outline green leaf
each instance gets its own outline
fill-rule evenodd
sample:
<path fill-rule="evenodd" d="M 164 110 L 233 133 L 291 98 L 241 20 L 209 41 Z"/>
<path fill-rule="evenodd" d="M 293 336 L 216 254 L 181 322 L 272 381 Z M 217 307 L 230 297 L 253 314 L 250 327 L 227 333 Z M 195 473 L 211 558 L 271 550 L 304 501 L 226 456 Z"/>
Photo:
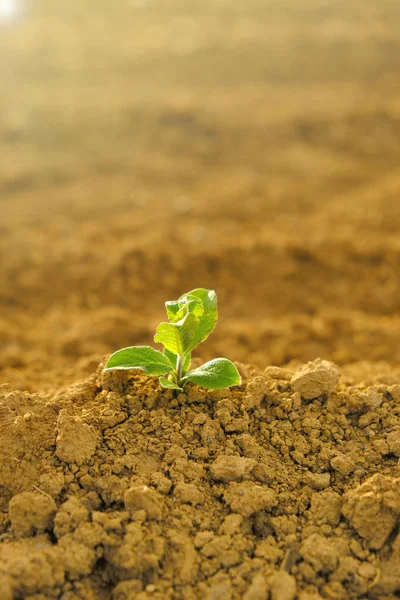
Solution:
<path fill-rule="evenodd" d="M 191 353 L 190 353 L 188 354 L 187 354 L 184 360 L 183 365 L 182 371 L 182 375 L 185 375 L 187 372 L 190 366 L 191 360 Z"/>
<path fill-rule="evenodd" d="M 167 313 L 170 323 L 162 323 L 157 330 L 155 341 L 162 343 L 171 351 L 182 356 L 182 355 L 192 351 L 196 346 L 206 339 L 216 326 L 218 316 L 217 305 L 217 297 L 214 291 L 201 288 L 197 288 L 183 295 L 176 301 L 170 301 L 165 303 Z M 193 316 L 198 318 L 193 320 Z M 192 317 L 188 318 L 190 314 Z"/>
<path fill-rule="evenodd" d="M 194 314 L 188 313 L 183 319 L 176 323 L 162 323 L 157 327 L 156 334 L 154 338 L 155 342 L 163 344 L 168 351 L 181 356 L 188 354 L 196 345 L 195 338 L 195 332 L 198 325 L 198 319 Z"/>
<path fill-rule="evenodd" d="M 190 297 L 200 300 L 203 310 L 203 314 L 198 315 L 199 322 L 195 332 L 194 331 L 193 345 L 192 349 L 194 348 L 202 342 L 206 340 L 209 335 L 214 329 L 218 319 L 217 296 L 214 290 L 209 290 L 202 288 L 197 288 L 186 294 L 179 299 L 179 301 L 188 301 Z"/>
<path fill-rule="evenodd" d="M 159 351 L 149 346 L 136 346 L 134 347 L 128 347 L 117 351 L 110 356 L 105 367 L 106 370 L 115 369 L 130 369 L 137 368 L 142 370 L 149 375 L 161 375 L 169 372 L 173 368 L 168 357 Z"/>
<path fill-rule="evenodd" d="M 160 385 L 164 388 L 172 389 L 176 389 L 182 391 L 182 388 L 180 387 L 175 383 L 166 378 L 161 376 L 159 379 Z"/>
<path fill-rule="evenodd" d="M 172 365 L 174 370 L 176 371 L 178 366 L 178 355 L 175 354 L 164 348 L 164 355 L 168 357 Z M 182 371 L 182 375 L 186 374 L 190 366 L 191 358 L 191 353 L 188 353 L 184 358 L 183 362 Z"/>
<path fill-rule="evenodd" d="M 174 323 L 180 320 L 184 316 L 184 312 L 182 304 L 177 301 L 166 301 L 165 304 L 167 315 L 171 323 Z"/>
<path fill-rule="evenodd" d="M 177 367 L 178 355 L 172 352 L 171 352 L 165 348 L 164 349 L 163 354 L 168 358 L 175 371 Z"/>
<path fill-rule="evenodd" d="M 199 301 L 203 307 L 205 311 L 209 311 L 217 306 L 217 298 L 216 294 L 214 290 L 210 290 L 203 288 L 197 288 L 185 294 L 180 297 L 178 301 L 180 303 L 187 303 L 195 300 Z"/>
<path fill-rule="evenodd" d="M 167 301 L 165 304 L 167 315 L 171 323 L 175 323 L 179 321 L 185 317 L 189 312 L 195 314 L 195 316 L 201 316 L 204 312 L 201 300 L 195 296 L 191 297 L 187 294 L 182 300 L 180 299 L 176 301 Z"/>
<path fill-rule="evenodd" d="M 201 299 L 189 293 L 189 294 L 186 295 L 185 303 L 186 302 L 185 306 L 187 307 L 188 312 L 192 312 L 195 316 L 199 317 L 203 315 L 204 314 L 204 310 L 203 303 Z"/>
<path fill-rule="evenodd" d="M 227 359 L 223 358 L 217 358 L 206 363 L 200 367 L 189 372 L 181 381 L 182 386 L 187 380 L 209 389 L 216 389 L 228 387 L 241 384 L 241 378 L 235 365 Z"/>

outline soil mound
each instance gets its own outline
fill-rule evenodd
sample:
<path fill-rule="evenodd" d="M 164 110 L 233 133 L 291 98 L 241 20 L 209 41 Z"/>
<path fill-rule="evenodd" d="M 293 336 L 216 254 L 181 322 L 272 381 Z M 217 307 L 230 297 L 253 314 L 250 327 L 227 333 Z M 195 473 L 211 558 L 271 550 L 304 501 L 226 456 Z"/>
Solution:
<path fill-rule="evenodd" d="M 264 372 L 240 364 L 244 384 L 229 390 L 210 391 L 191 386 L 175 398 L 171 390 L 160 390 L 156 381 L 136 372 L 102 372 L 102 365 L 85 381 L 51 397 L 14 391 L 7 385 L 0 386 L 0 410 L 3 459 L 0 474 L 2 494 L 2 533 L 0 549 L 0 585 L 2 600 L 23 599 L 198 600 L 294 600 L 392 598 L 400 589 L 400 536 L 398 532 L 400 509 L 400 378 L 382 376 L 363 384 L 348 373 L 339 378 L 339 369 L 330 362 L 317 360 L 294 370 L 269 366 Z"/>

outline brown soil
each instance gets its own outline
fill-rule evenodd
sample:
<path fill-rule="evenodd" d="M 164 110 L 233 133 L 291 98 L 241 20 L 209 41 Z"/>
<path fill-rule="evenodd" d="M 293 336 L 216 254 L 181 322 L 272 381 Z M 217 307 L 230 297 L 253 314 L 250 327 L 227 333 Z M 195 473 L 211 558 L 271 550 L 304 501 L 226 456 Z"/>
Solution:
<path fill-rule="evenodd" d="M 161 391 L 156 380 L 140 375 L 102 371 L 56 395 L 46 396 L 14 391 L 5 384 L 1 389 L 1 404 L 3 460 L 1 466 L 3 525 L 0 578 L 1 599 L 84 598 L 141 599 L 230 599 L 314 600 L 318 598 L 392 598 L 400 588 L 400 535 L 398 531 L 400 512 L 400 384 L 387 377 L 376 378 L 373 384 L 353 384 L 348 376 L 338 386 L 339 370 L 328 361 L 314 361 L 294 373 L 285 368 L 268 367 L 263 374 L 241 365 L 244 382 L 240 387 L 208 393 L 193 386 L 176 398 L 171 391 Z"/>
<path fill-rule="evenodd" d="M 34 1 L 15 22 L 0 20 L 0 125 L 0 265 L 0 433 L 3 457 L 0 463 L 1 514 L 0 599 L 193 600 L 390 599 L 400 592 L 400 468 L 400 240 L 400 86 L 400 15 L 396 0 L 373 1 L 217 0 L 190 1 L 121 0 L 116 9 L 104 0 Z M 124 345 L 151 343 L 155 327 L 164 317 L 163 302 L 199 285 L 217 289 L 221 317 L 215 333 L 198 349 L 198 359 L 226 356 L 240 363 L 245 383 L 239 388 L 212 393 L 193 387 L 177 398 L 158 389 L 157 382 L 135 374 L 103 376 L 100 364 L 108 353 Z"/>

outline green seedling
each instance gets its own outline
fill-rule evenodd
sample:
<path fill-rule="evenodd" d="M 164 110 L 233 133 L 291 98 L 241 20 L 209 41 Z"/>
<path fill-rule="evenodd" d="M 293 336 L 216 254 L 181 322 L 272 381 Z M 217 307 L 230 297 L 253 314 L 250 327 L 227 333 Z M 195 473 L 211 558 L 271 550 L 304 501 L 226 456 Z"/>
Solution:
<path fill-rule="evenodd" d="M 119 369 L 140 369 L 149 375 L 158 376 L 162 387 L 181 391 L 189 381 L 209 389 L 218 389 L 241 384 L 241 378 L 235 365 L 226 358 L 216 358 L 190 371 L 191 355 L 193 350 L 202 342 L 206 340 L 215 327 L 218 319 L 217 298 L 215 291 L 199 288 L 182 295 L 177 301 L 167 301 L 165 305 L 168 318 L 168 322 L 161 323 L 157 328 L 154 341 L 164 346 L 163 353 L 149 346 L 136 346 L 121 349 L 112 354 L 108 360 L 104 370 Z"/>

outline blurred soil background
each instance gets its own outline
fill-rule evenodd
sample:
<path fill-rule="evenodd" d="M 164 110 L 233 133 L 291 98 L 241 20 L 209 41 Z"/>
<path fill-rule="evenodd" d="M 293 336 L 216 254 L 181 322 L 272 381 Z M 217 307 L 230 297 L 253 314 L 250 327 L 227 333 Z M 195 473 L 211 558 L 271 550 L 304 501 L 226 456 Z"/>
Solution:
<path fill-rule="evenodd" d="M 0 382 L 30 391 L 53 392 L 93 372 L 103 355 L 125 345 L 151 343 L 155 327 L 164 317 L 163 303 L 196 286 L 215 288 L 220 299 L 220 323 L 212 337 L 198 351 L 205 359 L 218 355 L 262 366 L 324 357 L 342 365 L 361 362 L 365 372 L 400 363 L 400 13 L 398 0 L 306 0 L 168 0 L 69 1 L 23 0 L 6 0 L 0 15 Z"/>

